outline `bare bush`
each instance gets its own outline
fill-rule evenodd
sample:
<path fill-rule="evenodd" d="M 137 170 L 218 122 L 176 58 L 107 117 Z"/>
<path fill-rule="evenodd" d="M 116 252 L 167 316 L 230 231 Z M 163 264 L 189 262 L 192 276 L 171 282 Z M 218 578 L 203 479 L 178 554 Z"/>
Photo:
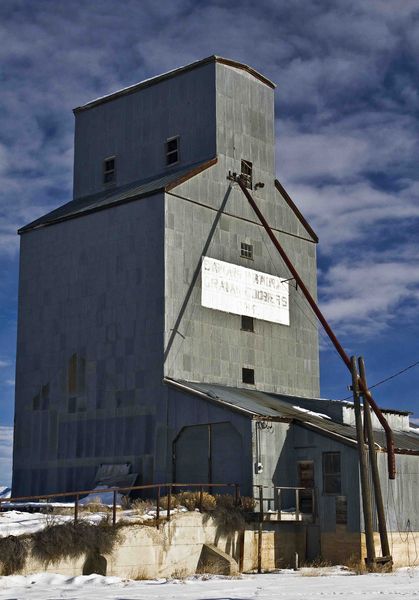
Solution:
<path fill-rule="evenodd" d="M 24 568 L 28 554 L 28 538 L 25 536 L 15 536 L 11 535 L 4 538 L 0 538 L 0 555 L 1 575 L 10 575 L 19 572 Z"/>
<path fill-rule="evenodd" d="M 46 565 L 57 563 L 61 560 L 70 559 L 75 559 L 88 554 L 109 554 L 113 551 L 115 544 L 119 542 L 121 537 L 119 528 L 115 527 L 104 521 L 96 525 L 83 521 L 78 521 L 48 526 L 44 529 L 37 532 L 32 535 L 32 555 L 38 560 Z"/>
<path fill-rule="evenodd" d="M 181 492 L 176 496 L 180 506 L 184 506 L 187 510 L 192 511 L 201 507 L 201 493 L 199 492 L 183 491 L 185 492 Z M 216 500 L 214 496 L 206 492 L 202 492 L 202 511 L 210 511 L 215 509 L 216 505 Z"/>

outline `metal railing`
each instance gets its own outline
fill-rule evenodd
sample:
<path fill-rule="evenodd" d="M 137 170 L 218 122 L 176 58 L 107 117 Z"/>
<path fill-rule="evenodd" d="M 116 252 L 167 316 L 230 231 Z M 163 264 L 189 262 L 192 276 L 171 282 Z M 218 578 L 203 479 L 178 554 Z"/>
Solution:
<path fill-rule="evenodd" d="M 279 486 L 259 485 L 254 485 L 254 488 L 258 489 L 259 514 L 262 520 L 265 514 L 264 507 L 264 502 L 272 502 L 275 509 L 273 513 L 270 510 L 270 514 L 275 514 L 278 521 L 285 520 L 282 515 L 283 509 L 283 492 L 294 492 L 295 506 L 294 519 L 285 519 L 288 521 L 302 521 L 302 515 L 306 514 L 311 516 L 311 519 L 314 523 L 315 517 L 315 488 Z M 302 511 L 300 507 L 300 501 L 302 497 L 301 492 L 305 492 L 311 503 L 311 511 Z M 264 489 L 272 490 L 274 495 L 269 497 L 264 494 Z"/>
<path fill-rule="evenodd" d="M 50 501 L 61 498 L 74 498 L 74 522 L 78 522 L 79 514 L 80 498 L 95 494 L 98 498 L 102 494 L 107 494 L 112 493 L 113 500 L 111 505 L 112 511 L 112 524 L 116 525 L 116 520 L 118 501 L 118 494 L 135 491 L 150 490 L 156 490 L 156 526 L 158 527 L 161 516 L 161 511 L 160 502 L 162 489 L 167 491 L 167 502 L 166 521 L 171 521 L 172 501 L 173 491 L 177 488 L 197 488 L 199 492 L 199 501 L 198 506 L 199 512 L 202 512 L 203 504 L 203 497 L 204 489 L 225 488 L 234 488 L 234 503 L 237 507 L 240 503 L 240 485 L 235 483 L 162 483 L 158 484 L 148 484 L 136 486 L 118 487 L 113 487 L 101 489 L 81 490 L 73 492 L 60 492 L 56 493 L 30 496 L 23 496 L 7 498 L 0 498 L 0 513 L 7 504 L 9 509 L 14 503 L 22 503 L 40 501 L 45 501 L 46 507 Z"/>

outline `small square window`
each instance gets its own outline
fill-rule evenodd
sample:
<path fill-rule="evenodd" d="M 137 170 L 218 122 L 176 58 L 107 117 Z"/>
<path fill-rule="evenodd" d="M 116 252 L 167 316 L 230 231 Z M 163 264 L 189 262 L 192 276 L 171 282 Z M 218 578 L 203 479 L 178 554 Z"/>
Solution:
<path fill-rule="evenodd" d="M 166 144 L 166 162 L 167 166 L 175 164 L 179 161 L 179 136 L 167 139 Z"/>
<path fill-rule="evenodd" d="M 249 244 L 241 242 L 241 249 L 240 256 L 249 259 L 253 259 L 253 246 Z"/>
<path fill-rule="evenodd" d="M 341 469 L 340 452 L 323 452 L 323 492 L 326 494 L 341 494 Z"/>
<path fill-rule="evenodd" d="M 116 161 L 115 157 L 108 157 L 103 162 L 103 183 L 107 184 L 116 182 Z"/>
<path fill-rule="evenodd" d="M 254 385 L 255 381 L 254 373 L 254 369 L 247 368 L 243 368 L 242 371 L 242 382 L 247 384 L 251 384 Z"/>
<path fill-rule="evenodd" d="M 33 399 L 33 404 L 32 406 L 33 410 L 40 410 L 41 406 L 41 403 L 40 394 L 37 394 Z"/>
<path fill-rule="evenodd" d="M 241 178 L 246 188 L 252 189 L 252 162 L 245 160 L 241 160 Z"/>
<path fill-rule="evenodd" d="M 254 321 L 253 317 L 242 315 L 241 318 L 241 330 L 250 332 L 254 332 Z"/>

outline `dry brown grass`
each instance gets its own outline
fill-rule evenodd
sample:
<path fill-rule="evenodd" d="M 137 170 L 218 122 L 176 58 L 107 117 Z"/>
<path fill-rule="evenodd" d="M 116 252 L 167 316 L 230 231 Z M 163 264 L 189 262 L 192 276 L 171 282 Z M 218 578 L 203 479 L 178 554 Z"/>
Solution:
<path fill-rule="evenodd" d="M 20 572 L 24 568 L 28 554 L 28 547 L 29 545 L 27 536 L 15 536 L 11 535 L 4 538 L 0 538 L 0 561 L 1 569 L 0 571 L 1 575 L 9 575 Z"/>
<path fill-rule="evenodd" d="M 352 555 L 344 564 L 351 572 L 357 575 L 361 575 L 367 573 L 367 568 L 364 559 L 360 559 L 360 558 L 354 555 Z"/>
<path fill-rule="evenodd" d="M 201 497 L 200 492 L 185 491 L 177 495 L 177 498 L 179 502 L 179 505 L 185 506 L 189 511 L 193 511 L 201 506 L 200 496 Z M 212 495 L 207 492 L 202 492 L 202 511 L 209 511 L 215 509 L 216 505 L 216 500 Z"/>
<path fill-rule="evenodd" d="M 83 555 L 96 554 L 111 554 L 114 547 L 121 539 L 120 528 L 115 527 L 104 521 L 96 525 L 83 521 L 77 521 L 76 523 L 72 522 L 60 524 L 50 525 L 44 529 L 32 534 L 32 555 L 45 565 L 57 563 L 61 560 L 78 558 Z"/>

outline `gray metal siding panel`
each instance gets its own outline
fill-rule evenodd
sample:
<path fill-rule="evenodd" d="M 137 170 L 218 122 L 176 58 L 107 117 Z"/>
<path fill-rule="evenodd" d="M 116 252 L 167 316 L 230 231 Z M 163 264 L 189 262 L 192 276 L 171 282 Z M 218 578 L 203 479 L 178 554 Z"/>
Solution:
<path fill-rule="evenodd" d="M 14 451 L 14 468 L 16 475 L 13 482 L 13 494 L 53 491 L 69 482 L 78 489 L 92 485 L 91 475 L 101 462 L 132 462 L 134 471 L 141 469 L 146 458 L 155 454 L 154 423 L 165 415 L 165 389 L 162 384 L 164 268 L 163 259 L 164 198 L 161 194 L 143 202 L 134 202 L 28 233 L 21 238 L 21 260 L 16 397 L 16 439 Z M 67 369 L 69 358 L 75 352 L 86 359 L 86 390 L 78 396 L 86 411 L 68 414 Z M 50 409 L 45 411 L 32 411 L 32 398 L 47 382 L 50 386 Z M 30 483 L 29 472 L 46 469 L 42 477 L 34 476 L 34 487 Z M 135 377 L 141 372 L 147 372 L 147 378 Z M 166 469 L 170 467 L 170 458 L 165 457 Z"/>
<path fill-rule="evenodd" d="M 109 156 L 117 155 L 117 184 L 121 185 L 160 173 L 165 170 L 165 140 L 170 137 L 180 135 L 181 164 L 186 165 L 215 156 L 215 63 L 209 63 L 171 79 L 162 81 L 156 85 L 139 90 L 135 93 L 117 98 L 110 102 L 76 114 L 74 198 L 102 190 L 102 160 Z"/>

